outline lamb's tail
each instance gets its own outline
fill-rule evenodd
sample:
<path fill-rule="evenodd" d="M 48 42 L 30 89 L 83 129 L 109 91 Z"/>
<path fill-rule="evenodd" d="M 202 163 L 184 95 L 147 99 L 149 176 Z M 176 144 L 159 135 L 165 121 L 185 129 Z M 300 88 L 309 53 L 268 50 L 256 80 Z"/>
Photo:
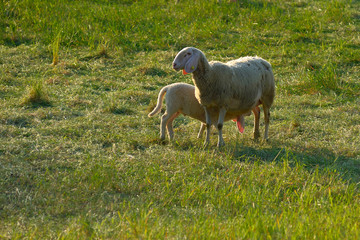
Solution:
<path fill-rule="evenodd" d="M 158 95 L 157 104 L 156 106 L 153 110 L 153 111 L 148 114 L 148 117 L 152 117 L 153 116 L 159 112 L 160 112 L 161 108 L 162 108 L 162 104 L 164 96 L 166 93 L 168 89 L 167 85 L 166 87 L 163 87 L 160 91 Z"/>

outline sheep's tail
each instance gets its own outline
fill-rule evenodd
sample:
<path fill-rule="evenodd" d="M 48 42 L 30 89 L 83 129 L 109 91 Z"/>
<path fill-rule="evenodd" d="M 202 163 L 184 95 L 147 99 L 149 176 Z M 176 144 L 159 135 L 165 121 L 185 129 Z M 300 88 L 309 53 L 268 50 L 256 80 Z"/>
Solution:
<path fill-rule="evenodd" d="M 261 63 L 264 65 L 267 70 L 271 69 L 272 67 L 270 63 L 265 60 L 262 59 Z"/>
<path fill-rule="evenodd" d="M 153 116 L 159 112 L 160 112 L 161 108 L 162 108 L 162 104 L 164 96 L 166 93 L 168 89 L 167 85 L 166 87 L 163 87 L 160 91 L 158 95 L 157 104 L 155 108 L 148 114 L 148 117 L 152 117 Z"/>

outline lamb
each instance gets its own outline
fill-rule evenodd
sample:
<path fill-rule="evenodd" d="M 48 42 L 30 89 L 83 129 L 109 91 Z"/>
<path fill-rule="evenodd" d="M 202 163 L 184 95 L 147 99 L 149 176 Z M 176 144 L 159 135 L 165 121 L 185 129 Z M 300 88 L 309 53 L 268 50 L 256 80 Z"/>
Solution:
<path fill-rule="evenodd" d="M 226 113 L 239 116 L 246 113 L 262 104 L 264 113 L 265 127 L 264 139 L 268 140 L 268 132 L 270 117 L 270 108 L 273 102 L 275 95 L 275 84 L 271 64 L 259 57 L 244 57 L 225 63 L 214 61 L 208 62 L 203 52 L 196 48 L 192 47 L 186 47 L 177 54 L 173 62 L 173 69 L 177 71 L 182 69 L 184 74 L 188 73 L 192 73 L 192 78 L 195 85 L 195 97 L 204 108 L 206 116 L 206 127 L 207 131 L 206 135 L 205 146 L 209 143 L 211 121 L 217 120 L 218 136 L 218 147 L 225 145 L 222 135 L 222 128 Z M 254 125 L 254 138 L 259 138 L 259 122 L 260 114 L 254 112 L 255 116 Z M 219 113 L 218 118 L 214 119 L 209 112 L 209 108 L 215 108 Z"/>
<path fill-rule="evenodd" d="M 174 139 L 174 134 L 172 124 L 173 120 L 182 113 L 183 115 L 187 115 L 202 122 L 201 125 L 200 130 L 197 137 L 200 138 L 202 135 L 206 125 L 205 124 L 206 121 L 204 108 L 200 105 L 195 97 L 195 87 L 192 85 L 184 83 L 173 83 L 162 88 L 158 95 L 157 104 L 155 108 L 147 115 L 151 117 L 158 113 L 161 109 L 164 96 L 166 94 L 165 98 L 166 100 L 166 112 L 162 115 L 161 119 L 160 130 L 160 136 L 161 140 L 165 139 L 166 128 L 167 129 L 170 140 Z M 232 119 L 236 119 L 238 128 L 240 132 L 244 131 L 244 115 L 250 115 L 250 112 L 243 115 L 226 114 L 224 121 L 227 121 Z M 217 119 L 218 113 L 215 109 L 210 108 L 209 111 L 212 119 Z M 258 113 L 261 109 L 254 109 L 253 111 Z"/>

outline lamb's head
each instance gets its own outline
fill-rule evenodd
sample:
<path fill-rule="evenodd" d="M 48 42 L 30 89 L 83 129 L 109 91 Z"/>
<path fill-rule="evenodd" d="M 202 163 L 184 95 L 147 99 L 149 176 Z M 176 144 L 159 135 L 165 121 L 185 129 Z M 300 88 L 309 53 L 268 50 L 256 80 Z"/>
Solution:
<path fill-rule="evenodd" d="M 176 56 L 173 62 L 173 69 L 177 71 L 181 70 L 182 69 L 184 74 L 194 72 L 197 68 L 199 60 L 202 54 L 200 50 L 193 47 L 187 47 L 183 49 L 176 55 Z"/>

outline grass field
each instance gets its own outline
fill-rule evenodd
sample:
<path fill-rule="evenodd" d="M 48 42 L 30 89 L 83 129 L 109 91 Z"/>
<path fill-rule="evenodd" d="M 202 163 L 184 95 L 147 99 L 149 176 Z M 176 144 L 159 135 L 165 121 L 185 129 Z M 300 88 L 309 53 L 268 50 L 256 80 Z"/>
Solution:
<path fill-rule="evenodd" d="M 278 0 L 204 1 L 176 0 L 124 1 L 98 0 L 94 1 L 0 0 L 0 239 L 360 239 L 360 136 L 360 0 Z M 190 75 L 183 75 L 172 70 L 171 63 L 177 52 L 188 45 L 202 49 L 209 60 L 225 61 L 247 55 L 258 55 L 272 63 L 276 81 L 276 99 L 271 110 L 270 141 L 254 141 L 252 135 L 253 116 L 247 117 L 245 133 L 239 134 L 233 122 L 227 122 L 224 127 L 225 148 L 218 150 L 216 130 L 211 136 L 211 145 L 203 149 L 203 139 L 196 138 L 200 123 L 183 115 L 175 120 L 175 142 L 159 142 L 159 116 L 148 118 L 147 114 L 154 106 L 160 88 L 174 82 L 192 82 Z M 260 130 L 263 135 L 263 119 L 261 114 Z"/>

